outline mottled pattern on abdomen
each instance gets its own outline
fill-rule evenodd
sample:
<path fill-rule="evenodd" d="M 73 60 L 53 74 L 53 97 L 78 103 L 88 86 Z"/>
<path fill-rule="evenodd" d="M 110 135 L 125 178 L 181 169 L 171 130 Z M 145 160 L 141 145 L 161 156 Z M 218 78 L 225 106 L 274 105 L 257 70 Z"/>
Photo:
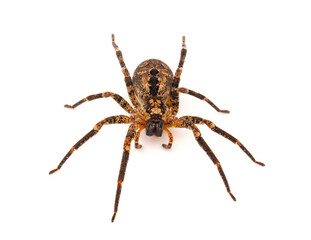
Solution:
<path fill-rule="evenodd" d="M 134 73 L 133 78 L 133 84 L 135 93 L 138 97 L 141 102 L 145 102 L 147 100 L 151 98 L 155 98 L 160 100 L 166 102 L 169 96 L 172 85 L 173 79 L 173 74 L 170 68 L 163 62 L 159 60 L 155 59 L 151 59 L 143 62 L 137 67 Z"/>

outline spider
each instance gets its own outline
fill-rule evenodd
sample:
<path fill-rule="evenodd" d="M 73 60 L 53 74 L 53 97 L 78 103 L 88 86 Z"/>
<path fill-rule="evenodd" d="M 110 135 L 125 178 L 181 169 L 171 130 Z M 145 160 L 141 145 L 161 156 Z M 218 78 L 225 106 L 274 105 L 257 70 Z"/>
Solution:
<path fill-rule="evenodd" d="M 232 193 L 225 175 L 220 163 L 210 148 L 202 137 L 200 131 L 195 124 L 204 124 L 213 131 L 221 135 L 240 147 L 254 163 L 264 166 L 264 164 L 255 160 L 251 153 L 247 150 L 241 142 L 231 135 L 218 127 L 212 122 L 201 117 L 191 116 L 176 117 L 179 107 L 179 93 L 185 93 L 205 101 L 217 111 L 223 113 L 229 113 L 229 110 L 221 110 L 210 100 L 204 96 L 198 93 L 188 89 L 179 87 L 180 77 L 182 72 L 187 50 L 185 42 L 185 36 L 182 37 L 182 49 L 178 67 L 174 75 L 170 68 L 162 61 L 155 59 L 144 60 L 136 69 L 132 79 L 123 59 L 122 53 L 116 44 L 114 34 L 112 34 L 112 43 L 123 72 L 128 94 L 133 107 L 122 97 L 115 93 L 107 92 L 91 95 L 82 99 L 73 105 L 65 105 L 64 107 L 73 109 L 85 102 L 97 99 L 111 97 L 131 116 L 122 115 L 110 116 L 97 123 L 90 132 L 89 132 L 73 146 L 60 162 L 57 168 L 48 173 L 52 174 L 59 170 L 72 154 L 76 150 L 80 148 L 85 142 L 98 133 L 104 125 L 113 124 L 130 124 L 123 146 L 123 154 L 118 179 L 115 199 L 114 212 L 111 221 L 113 222 L 117 214 L 120 196 L 130 152 L 131 143 L 134 139 L 135 144 L 135 148 L 140 149 L 139 138 L 142 130 L 145 129 L 147 136 L 154 136 L 161 137 L 164 130 L 168 135 L 168 144 L 161 144 L 165 149 L 171 149 L 173 141 L 173 136 L 169 129 L 173 127 L 178 128 L 186 128 L 192 131 L 195 138 L 198 143 L 216 166 L 223 181 L 227 191 L 233 200 L 237 201 Z"/>

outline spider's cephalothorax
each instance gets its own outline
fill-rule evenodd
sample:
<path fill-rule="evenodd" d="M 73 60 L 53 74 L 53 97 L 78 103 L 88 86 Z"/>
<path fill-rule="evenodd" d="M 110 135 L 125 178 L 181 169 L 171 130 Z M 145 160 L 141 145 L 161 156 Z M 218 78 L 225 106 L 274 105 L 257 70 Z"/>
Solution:
<path fill-rule="evenodd" d="M 136 69 L 132 79 L 124 62 L 122 54 L 115 42 L 113 34 L 112 36 L 112 43 L 121 66 L 130 100 L 134 108 L 124 99 L 119 95 L 111 92 L 107 92 L 91 95 L 82 99 L 73 105 L 64 105 L 68 108 L 75 108 L 85 102 L 100 98 L 112 97 L 131 116 L 119 115 L 108 117 L 97 123 L 89 133 L 88 133 L 72 147 L 59 164 L 58 167 L 50 172 L 51 174 L 59 170 L 71 155 L 75 151 L 89 139 L 99 132 L 103 125 L 112 124 L 130 124 L 125 140 L 123 148 L 123 155 L 119 174 L 115 201 L 114 212 L 112 219 L 113 222 L 117 212 L 122 186 L 129 157 L 130 147 L 133 139 L 135 143 L 135 148 L 141 148 L 139 141 L 140 134 L 143 129 L 146 129 L 146 135 L 161 137 L 164 130 L 168 135 L 169 143 L 161 145 L 166 149 L 170 149 L 173 142 L 173 136 L 169 129 L 173 127 L 178 128 L 186 128 L 192 131 L 196 140 L 212 161 L 216 166 L 228 192 L 234 201 L 236 200 L 231 191 L 223 170 L 220 163 L 210 148 L 202 137 L 200 131 L 195 124 L 204 124 L 212 130 L 236 144 L 247 154 L 252 161 L 264 167 L 264 164 L 255 160 L 249 151 L 234 137 L 218 127 L 212 122 L 206 119 L 200 117 L 190 116 L 176 117 L 179 107 L 179 93 L 185 93 L 191 95 L 207 102 L 216 110 L 223 113 L 229 113 L 229 110 L 220 110 L 214 103 L 204 96 L 198 93 L 188 89 L 179 87 L 180 78 L 185 58 L 187 51 L 185 43 L 185 37 L 183 37 L 181 55 L 177 70 L 174 74 L 164 62 L 154 59 L 147 60 L 141 63 Z"/>

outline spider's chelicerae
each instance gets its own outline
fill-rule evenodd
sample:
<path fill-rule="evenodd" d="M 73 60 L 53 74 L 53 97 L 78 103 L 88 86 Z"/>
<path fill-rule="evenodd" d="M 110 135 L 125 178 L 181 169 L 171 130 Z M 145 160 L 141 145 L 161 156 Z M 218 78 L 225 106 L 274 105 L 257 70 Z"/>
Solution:
<path fill-rule="evenodd" d="M 198 98 L 206 102 L 219 112 L 226 113 L 230 112 L 227 110 L 220 110 L 211 100 L 200 94 L 186 88 L 180 88 L 179 84 L 187 49 L 185 43 L 185 37 L 182 38 L 182 49 L 178 67 L 174 75 L 170 68 L 162 61 L 155 59 L 146 60 L 137 67 L 132 79 L 124 62 L 122 54 L 115 42 L 114 36 L 112 33 L 112 44 L 115 50 L 125 78 L 124 78 L 130 100 L 134 107 L 131 106 L 126 100 L 116 93 L 107 92 L 91 95 L 79 101 L 73 105 L 64 105 L 68 108 L 75 108 L 85 102 L 100 98 L 112 97 L 131 116 L 119 115 L 108 117 L 96 124 L 93 129 L 74 145 L 60 162 L 57 168 L 49 172 L 49 175 L 59 170 L 75 150 L 76 150 L 88 140 L 99 132 L 103 125 L 112 124 L 130 124 L 125 140 L 123 148 L 123 153 L 118 180 L 115 200 L 114 213 L 111 220 L 114 221 L 118 208 L 119 200 L 128 160 L 132 140 L 134 140 L 136 149 L 143 147 L 139 143 L 140 132 L 146 128 L 146 135 L 161 137 L 164 130 L 168 135 L 169 140 L 167 144 L 161 145 L 167 149 L 171 148 L 173 141 L 173 136 L 169 129 L 173 127 L 178 128 L 186 128 L 192 131 L 196 140 L 216 166 L 228 192 L 234 201 L 236 200 L 231 191 L 223 170 L 220 163 L 210 148 L 202 137 L 200 131 L 195 124 L 205 124 L 213 131 L 221 135 L 240 147 L 249 157 L 254 162 L 264 167 L 264 164 L 255 160 L 249 151 L 243 146 L 241 142 L 231 135 L 218 127 L 212 122 L 201 117 L 191 116 L 176 117 L 179 107 L 179 93 L 185 93 Z"/>

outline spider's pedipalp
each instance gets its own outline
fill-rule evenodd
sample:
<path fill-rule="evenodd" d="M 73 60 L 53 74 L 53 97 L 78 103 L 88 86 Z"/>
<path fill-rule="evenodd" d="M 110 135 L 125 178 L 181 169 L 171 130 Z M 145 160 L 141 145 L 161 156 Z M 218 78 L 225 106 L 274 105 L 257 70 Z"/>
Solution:
<path fill-rule="evenodd" d="M 64 105 L 64 107 L 73 109 L 85 102 L 88 101 L 90 101 L 101 98 L 106 98 L 110 97 L 114 99 L 122 108 L 130 114 L 134 113 L 134 109 L 132 107 L 124 98 L 117 94 L 110 92 L 106 92 L 102 93 L 91 95 L 85 98 L 84 98 L 72 105 L 67 105 L 69 104 Z"/>
<path fill-rule="evenodd" d="M 195 124 L 205 124 L 213 131 L 226 138 L 232 142 L 232 143 L 236 144 L 241 148 L 243 152 L 245 152 L 250 159 L 255 163 L 261 166 L 265 166 L 265 164 L 261 162 L 256 161 L 254 157 L 252 155 L 244 146 L 241 142 L 230 134 L 216 126 L 214 123 L 206 119 L 200 118 L 202 117 L 189 116 L 185 116 L 180 118 L 183 119 L 190 121 Z"/>
<path fill-rule="evenodd" d="M 142 146 L 143 145 L 139 144 L 139 140 L 140 136 L 142 130 L 146 128 L 144 125 L 140 127 L 136 134 L 134 142 L 135 142 L 135 148 L 138 149 L 142 148 Z"/>
<path fill-rule="evenodd" d="M 118 179 L 117 189 L 116 194 L 115 201 L 114 212 L 111 221 L 113 222 L 116 216 L 118 209 L 119 201 L 122 188 L 122 183 L 123 183 L 127 165 L 129 157 L 131 141 L 132 141 L 136 134 L 136 131 L 139 126 L 134 123 L 130 125 L 126 136 L 123 148 L 123 154 L 120 169 Z"/>
<path fill-rule="evenodd" d="M 69 151 L 61 161 L 58 166 L 58 167 L 53 170 L 50 171 L 49 174 L 52 174 L 60 169 L 67 160 L 72 154 L 72 153 L 80 147 L 87 141 L 92 137 L 97 134 L 102 127 L 103 125 L 112 124 L 127 124 L 132 122 L 132 119 L 124 115 L 116 115 L 118 116 L 113 116 L 106 118 L 95 125 L 93 129 L 77 142 Z"/>
<path fill-rule="evenodd" d="M 207 102 L 208 103 L 213 107 L 216 111 L 224 113 L 230 113 L 230 111 L 228 110 L 222 110 L 217 107 L 213 102 L 203 95 L 201 94 L 186 88 L 179 88 L 177 89 L 179 93 L 185 93 L 200 99 Z"/>
<path fill-rule="evenodd" d="M 169 143 L 167 144 L 162 144 L 162 146 L 166 149 L 171 149 L 171 148 L 173 141 L 173 135 L 167 127 L 166 128 L 165 126 L 163 130 L 167 132 L 169 140 Z"/>
<path fill-rule="evenodd" d="M 206 153 L 217 167 L 219 173 L 229 194 L 234 201 L 236 201 L 236 199 L 232 193 L 227 180 L 224 172 L 219 161 L 205 141 L 202 137 L 200 132 L 198 128 L 194 125 L 194 123 L 188 120 L 181 118 L 177 119 L 172 125 L 173 127 L 182 128 L 187 128 L 193 131 L 194 136 L 196 140 L 200 146 Z"/>

